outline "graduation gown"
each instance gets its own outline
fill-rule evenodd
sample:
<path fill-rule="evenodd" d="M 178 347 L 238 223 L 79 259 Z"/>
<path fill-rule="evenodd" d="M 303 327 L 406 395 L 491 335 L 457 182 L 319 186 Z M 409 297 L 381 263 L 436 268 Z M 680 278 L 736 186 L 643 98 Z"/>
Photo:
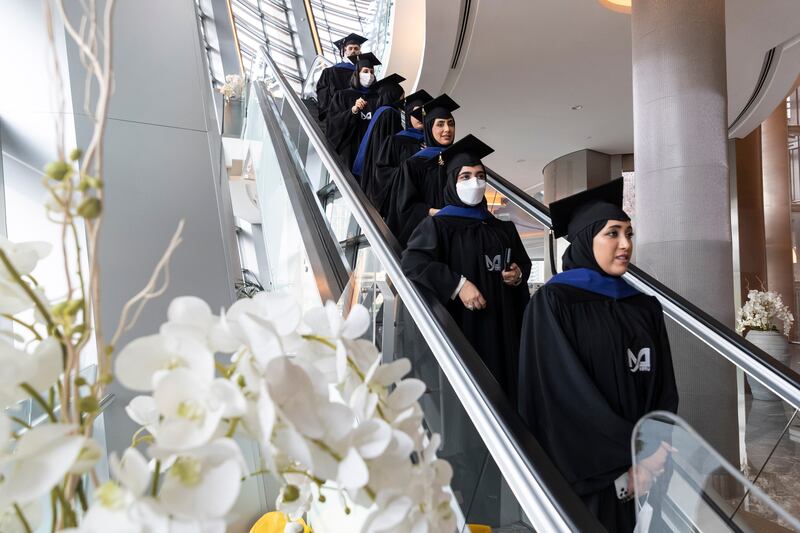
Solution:
<path fill-rule="evenodd" d="M 349 83 L 356 66 L 348 62 L 342 62 L 323 70 L 317 83 L 316 90 L 318 106 L 318 118 L 320 122 L 324 122 L 327 116 L 327 112 L 335 94 L 339 91 L 349 88 Z"/>
<path fill-rule="evenodd" d="M 374 206 L 384 218 L 387 216 L 390 193 L 395 175 L 400 165 L 420 150 L 423 142 L 422 131 L 417 136 L 406 129 L 384 140 L 378 152 L 372 172 L 367 193 Z"/>
<path fill-rule="evenodd" d="M 389 228 L 397 238 L 401 246 L 405 246 L 417 226 L 428 217 L 430 208 L 439 209 L 444 206 L 444 191 L 447 181 L 447 177 L 443 167 L 432 163 L 430 159 L 418 154 L 433 149 L 429 148 L 404 161 L 396 171 L 392 181 L 385 220 Z M 439 148 L 433 150 L 443 150 Z"/>
<path fill-rule="evenodd" d="M 637 292 L 613 295 L 590 292 L 591 284 L 578 288 L 573 284 L 557 283 L 556 277 L 536 292 L 526 309 L 520 351 L 518 408 L 524 420 L 566 479 L 610 531 L 631 531 L 635 523 L 633 502 L 622 503 L 615 496 L 614 481 L 631 467 L 631 437 L 634 425 L 646 413 L 656 410 L 677 411 L 678 399 L 670 350 L 661 307 L 656 299 Z M 578 269 L 590 278 L 605 277 L 589 269 Z"/>
<path fill-rule="evenodd" d="M 409 279 L 432 291 L 447 308 L 462 331 L 512 401 L 515 397 L 520 331 L 524 310 L 529 298 L 527 282 L 531 268 L 531 263 L 513 223 L 499 220 L 490 214 L 485 220 L 455 216 L 438 215 L 424 219 L 412 234 L 402 258 L 402 269 Z M 458 297 L 451 299 L 462 275 L 475 284 L 487 302 L 485 309 L 469 311 Z M 522 283 L 513 287 L 502 283 L 502 271 L 507 249 L 511 249 L 511 262 L 518 265 L 522 273 Z"/>
<path fill-rule="evenodd" d="M 362 189 L 371 200 L 370 192 L 374 187 L 373 180 L 375 172 L 375 166 L 379 151 L 384 141 L 402 129 L 400 113 L 395 107 L 387 106 L 381 106 L 374 114 L 365 134 L 362 139 L 352 168 L 353 173 Z"/>
<path fill-rule="evenodd" d="M 368 90 L 364 91 L 353 89 L 344 89 L 335 94 L 329 108 L 326 123 L 326 136 L 346 166 L 352 168 L 361 141 L 369 125 L 373 114 L 376 110 L 379 97 L 377 93 Z M 367 102 L 367 106 L 358 113 L 353 114 L 351 110 L 358 98 L 364 98 Z"/>

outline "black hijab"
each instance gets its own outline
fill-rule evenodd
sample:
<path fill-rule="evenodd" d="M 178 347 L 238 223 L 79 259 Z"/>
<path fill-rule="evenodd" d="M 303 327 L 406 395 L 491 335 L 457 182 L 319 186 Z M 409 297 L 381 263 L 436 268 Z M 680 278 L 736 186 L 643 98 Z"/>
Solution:
<path fill-rule="evenodd" d="M 578 268 L 586 268 L 605 274 L 596 261 L 593 250 L 593 239 L 605 226 L 609 220 L 631 221 L 628 215 L 618 206 L 605 202 L 596 202 L 580 210 L 569 224 L 569 233 L 567 237 L 570 244 L 562 257 L 562 269 L 565 271 Z"/>
<path fill-rule="evenodd" d="M 419 98 L 415 98 L 412 100 L 406 100 L 404 107 L 405 123 L 405 128 L 412 128 L 411 118 L 411 114 L 414 108 L 418 108 L 423 106 L 429 99 L 427 100 L 421 97 Z"/>

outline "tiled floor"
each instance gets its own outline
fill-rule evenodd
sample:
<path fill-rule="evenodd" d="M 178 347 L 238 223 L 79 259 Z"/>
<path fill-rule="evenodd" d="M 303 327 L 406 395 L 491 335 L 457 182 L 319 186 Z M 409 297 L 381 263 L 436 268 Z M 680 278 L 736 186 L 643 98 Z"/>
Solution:
<path fill-rule="evenodd" d="M 763 469 L 756 482 L 758 487 L 795 517 L 800 517 L 800 414 L 795 416 L 789 431 L 781 435 L 795 412 L 783 401 L 772 402 L 753 400 L 748 397 L 746 404 L 747 425 L 745 438 L 749 470 L 747 477 L 751 480 Z M 800 345 L 792 345 L 793 357 L 791 366 L 793 370 L 800 371 Z M 780 438 L 780 443 L 775 446 Z M 764 465 L 769 456 L 769 461 Z"/>

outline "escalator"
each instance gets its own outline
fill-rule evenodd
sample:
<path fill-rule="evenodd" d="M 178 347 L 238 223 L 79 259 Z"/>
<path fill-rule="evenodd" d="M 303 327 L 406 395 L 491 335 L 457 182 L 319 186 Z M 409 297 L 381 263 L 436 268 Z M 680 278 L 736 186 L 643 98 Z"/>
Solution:
<path fill-rule="evenodd" d="M 403 275 L 399 265 L 400 247 L 347 169 L 342 169 L 308 109 L 264 49 L 254 67 L 243 140 L 248 144 L 260 198 L 271 288 L 294 292 L 310 306 L 326 300 L 337 301 L 345 312 L 354 303 L 363 303 L 373 315 L 372 340 L 381 348 L 385 362 L 404 356 L 411 359 L 414 374 L 428 386 L 422 402 L 427 428 L 442 435 L 440 455 L 454 466 L 453 503 L 462 531 L 466 524 L 487 524 L 495 531 L 603 531 L 601 526 L 580 501 L 529 432 L 489 372 L 442 305 L 422 292 Z M 686 449 L 695 453 L 682 464 L 689 481 L 663 495 L 665 503 L 657 507 L 669 512 L 675 532 L 689 526 L 702 532 L 708 523 L 697 518 L 699 511 L 726 518 L 715 522 L 735 531 L 763 530 L 747 520 L 760 520 L 800 530 L 795 503 L 758 488 L 759 481 L 780 479 L 779 467 L 800 457 L 794 450 L 793 427 L 800 402 L 800 376 L 766 355 L 634 266 L 627 280 L 642 292 L 655 296 L 663 305 L 673 349 L 713 362 L 719 373 L 743 384 L 744 377 L 763 383 L 776 397 L 765 414 L 735 394 L 729 404 L 710 406 L 735 421 L 735 431 L 710 432 L 712 447 L 681 420 L 659 419 L 643 425 L 634 439 L 645 439 L 655 423 L 686 432 Z M 494 213 L 525 227 L 549 231 L 549 210 L 496 173 L 489 172 L 489 185 L 498 199 Z M 789 422 L 774 431 L 758 427 L 759 446 L 748 446 L 749 419 L 758 424 L 779 412 Z M 721 466 L 709 469 L 706 461 L 698 466 L 700 450 L 707 451 Z M 760 455 L 747 458 L 746 451 L 758 448 Z M 715 506 L 701 505 L 696 502 L 716 501 Z M 702 496 L 690 498 L 691 489 Z M 756 499 L 766 505 L 749 504 Z"/>

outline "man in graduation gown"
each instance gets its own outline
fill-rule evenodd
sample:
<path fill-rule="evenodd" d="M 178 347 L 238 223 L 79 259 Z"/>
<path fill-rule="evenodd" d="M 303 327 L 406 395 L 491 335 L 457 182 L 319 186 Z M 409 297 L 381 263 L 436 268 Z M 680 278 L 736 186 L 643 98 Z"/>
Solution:
<path fill-rule="evenodd" d="M 653 410 L 677 411 L 678 399 L 668 339 L 660 303 L 654 298 L 640 293 L 619 277 L 626 271 L 631 251 L 631 230 L 628 216 L 622 210 L 622 178 L 611 183 L 552 203 L 550 207 L 555 237 L 567 236 L 571 244 L 563 256 L 563 272 L 555 276 L 532 297 L 525 314 L 520 352 L 518 407 L 524 420 L 569 483 L 609 531 L 632 531 L 635 524 L 634 503 L 617 498 L 614 481 L 629 485 L 632 474 L 654 476 L 658 473 L 631 469 L 631 436 L 635 424 L 644 415 Z"/>
<path fill-rule="evenodd" d="M 375 84 L 374 66 L 382 64 L 371 52 L 357 56 L 356 61 L 356 69 L 350 80 L 350 88 L 341 90 L 335 94 L 329 107 L 326 123 L 326 136 L 347 168 L 352 168 L 360 143 L 371 121 L 373 114 L 379 106 L 381 95 L 371 87 Z"/>
<path fill-rule="evenodd" d="M 362 189 L 369 196 L 377 152 L 384 140 L 402 129 L 401 117 L 397 108 L 398 102 L 402 102 L 403 90 L 400 84 L 405 78 L 397 74 L 391 74 L 376 82 L 371 89 L 378 94 L 377 108 L 361 141 L 351 170 Z"/>
<path fill-rule="evenodd" d="M 438 162 L 438 156 L 453 143 L 455 136 L 455 123 L 452 112 L 459 108 L 458 104 L 447 95 L 443 94 L 411 113 L 424 122 L 425 148 L 421 150 L 401 164 L 396 171 L 387 200 L 388 204 L 385 218 L 387 225 L 397 238 L 401 246 L 405 246 L 411 234 L 419 223 L 444 205 L 444 191 L 448 180 L 442 165 L 430 164 L 429 161 Z"/>
<path fill-rule="evenodd" d="M 355 69 L 354 58 L 361 53 L 361 47 L 368 39 L 352 32 L 347 36 L 333 43 L 339 51 L 342 60 L 333 66 L 327 68 L 322 71 L 316 87 L 318 114 L 319 121 L 323 124 L 327 116 L 327 112 L 334 95 L 338 91 L 349 87 L 351 77 Z"/>
<path fill-rule="evenodd" d="M 434 215 L 423 220 L 413 232 L 402 258 L 402 267 L 408 278 L 432 291 L 447 308 L 512 402 L 516 397 L 518 351 L 522 318 L 529 296 L 527 281 L 531 268 L 531 262 L 513 222 L 498 220 L 488 211 L 485 198 L 486 174 L 480 158 L 494 151 L 470 134 L 441 153 L 447 178 L 444 207 Z"/>
<path fill-rule="evenodd" d="M 384 140 L 379 147 L 371 169 L 367 164 L 364 171 L 365 175 L 364 181 L 367 185 L 365 191 L 375 207 L 384 218 L 387 213 L 387 201 L 394 177 L 397 170 L 402 163 L 424 148 L 424 124 L 419 118 L 412 116 L 412 112 L 420 108 L 432 99 L 431 95 L 424 90 L 419 90 L 405 98 L 403 105 L 405 128 Z"/>

